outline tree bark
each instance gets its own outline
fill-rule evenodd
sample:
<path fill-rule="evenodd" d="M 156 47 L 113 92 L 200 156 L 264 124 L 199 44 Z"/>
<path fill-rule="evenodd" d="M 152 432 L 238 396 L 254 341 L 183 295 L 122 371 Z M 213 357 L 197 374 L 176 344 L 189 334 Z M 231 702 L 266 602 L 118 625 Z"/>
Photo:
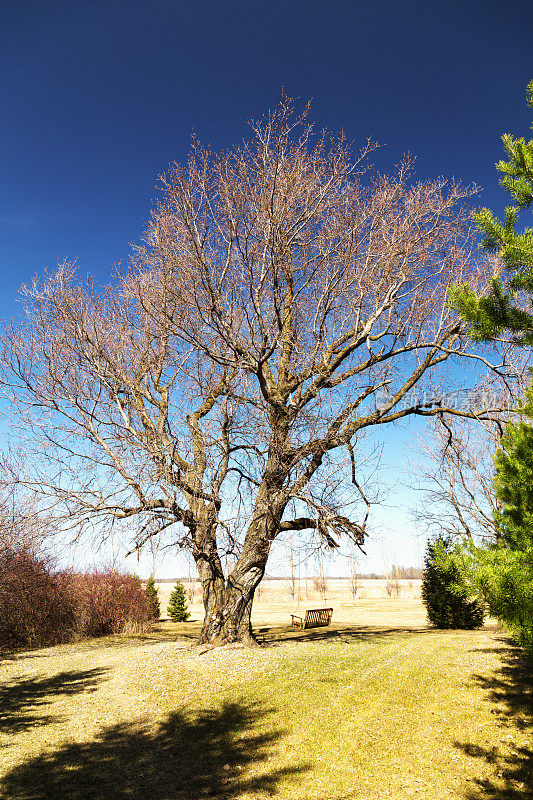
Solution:
<path fill-rule="evenodd" d="M 230 585 L 229 580 L 220 598 L 212 595 L 208 602 L 204 604 L 206 612 L 199 642 L 201 644 L 210 644 L 214 646 L 220 646 L 233 643 L 241 643 L 248 646 L 257 644 L 252 632 L 251 621 L 251 612 L 255 588 L 247 592 Z"/>
<path fill-rule="evenodd" d="M 205 547 L 203 553 L 195 552 L 195 557 L 201 579 L 205 614 L 199 643 L 217 646 L 238 642 L 250 646 L 257 644 L 252 632 L 251 613 L 255 591 L 264 575 L 271 543 L 268 537 L 268 528 L 263 519 L 254 518 L 248 528 L 242 553 L 230 575 L 225 580 L 214 537 L 210 543 L 210 554 Z"/>
<path fill-rule="evenodd" d="M 201 580 L 204 606 L 204 620 L 199 640 L 200 644 L 224 645 L 238 642 L 248 646 L 256 645 L 251 623 L 251 614 L 255 591 L 264 575 L 271 546 L 280 529 L 280 524 L 287 501 L 282 495 L 281 489 L 286 473 L 277 459 L 271 459 L 267 473 L 257 494 L 252 520 L 246 532 L 242 552 L 230 575 L 225 580 L 216 542 L 217 518 L 214 507 L 207 515 L 201 518 L 201 525 L 196 529 L 194 554 Z"/>
<path fill-rule="evenodd" d="M 217 575 L 213 574 L 212 563 L 202 559 L 198 562 L 202 584 L 203 598 L 205 615 L 199 642 L 203 644 L 207 643 L 217 646 L 238 642 L 250 646 L 256 644 L 251 625 L 251 613 L 255 591 L 264 574 L 266 559 L 262 557 L 260 548 L 257 543 L 254 547 L 248 546 L 248 558 L 241 557 L 226 580 L 222 574 Z"/>
<path fill-rule="evenodd" d="M 211 632 L 217 628 L 221 610 L 224 606 L 225 592 L 225 578 L 217 547 L 216 536 L 217 520 L 210 519 L 206 524 L 197 526 L 194 535 L 193 555 L 198 571 L 201 585 L 204 610 L 204 621 L 199 639 L 199 643 L 209 642 L 211 638 Z"/>
<path fill-rule="evenodd" d="M 273 503 L 268 502 L 268 491 L 259 491 L 253 518 L 247 530 L 241 555 L 227 579 L 222 582 L 208 572 L 214 560 L 202 559 L 205 618 L 200 638 L 200 643 L 209 643 L 215 646 L 239 642 L 249 647 L 257 644 L 252 630 L 251 613 L 255 592 L 264 575 L 272 542 L 279 531 L 279 522 L 284 508 L 276 508 L 273 514 Z"/>

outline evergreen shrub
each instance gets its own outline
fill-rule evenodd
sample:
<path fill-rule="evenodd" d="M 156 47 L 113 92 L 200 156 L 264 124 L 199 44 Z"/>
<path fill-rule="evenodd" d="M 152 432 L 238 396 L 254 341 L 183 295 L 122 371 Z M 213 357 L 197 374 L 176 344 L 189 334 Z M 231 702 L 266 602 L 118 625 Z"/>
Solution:
<path fill-rule="evenodd" d="M 424 562 L 424 567 L 422 583 L 422 600 L 426 608 L 428 620 L 433 626 L 443 629 L 473 629 L 479 627 L 483 624 L 485 614 L 484 607 L 477 599 L 471 598 L 461 579 L 461 573 L 450 556 L 452 552 L 452 544 L 449 538 L 439 535 L 433 540 L 428 542 Z"/>
<path fill-rule="evenodd" d="M 182 582 L 178 580 L 170 596 L 167 611 L 172 621 L 177 622 L 187 621 L 191 614 L 187 610 L 186 590 Z"/>

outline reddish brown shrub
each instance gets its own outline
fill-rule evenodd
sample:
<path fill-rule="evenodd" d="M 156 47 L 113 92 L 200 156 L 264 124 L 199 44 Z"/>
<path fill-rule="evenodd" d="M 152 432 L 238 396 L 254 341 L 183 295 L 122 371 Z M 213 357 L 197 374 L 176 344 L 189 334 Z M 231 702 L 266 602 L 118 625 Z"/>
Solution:
<path fill-rule="evenodd" d="M 148 601 L 139 581 L 131 575 L 120 573 L 112 569 L 102 569 L 84 573 L 72 573 L 68 579 L 69 589 L 73 602 L 75 617 L 75 626 L 77 635 L 82 637 L 98 636 L 125 632 L 140 632 L 149 628 L 150 616 Z"/>
<path fill-rule="evenodd" d="M 0 646 L 17 647 L 46 645 L 68 640 L 74 625 L 74 612 L 72 600 L 63 576 L 54 572 L 52 564 L 43 556 L 27 546 L 2 546 L 0 550 Z"/>
<path fill-rule="evenodd" d="M 139 581 L 132 576 L 109 569 L 80 573 L 60 572 L 55 569 L 53 562 L 27 545 L 17 547 L 11 544 L 0 546 L 0 647 L 16 648 L 44 646 L 79 638 L 126 632 L 134 633 L 146 630 L 150 622 L 150 613 L 147 599 Z"/>

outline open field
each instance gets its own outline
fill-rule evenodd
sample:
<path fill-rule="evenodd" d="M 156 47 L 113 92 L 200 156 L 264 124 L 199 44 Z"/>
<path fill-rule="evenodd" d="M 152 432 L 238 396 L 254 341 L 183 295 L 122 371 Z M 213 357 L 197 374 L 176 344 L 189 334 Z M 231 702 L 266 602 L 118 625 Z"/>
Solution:
<path fill-rule="evenodd" d="M 252 650 L 225 648 L 213 651 L 188 647 L 201 622 L 200 616 L 185 624 L 161 623 L 150 636 L 114 637 L 17 654 L 0 661 L 0 797 L 11 800 L 192 800 L 213 797 L 229 800 L 257 800 L 270 797 L 288 800 L 334 800 L 392 798 L 491 800 L 530 798 L 533 778 L 533 701 L 531 691 L 532 668 L 493 624 L 475 632 L 434 631 L 425 627 L 423 610 L 416 601 L 364 601 L 351 608 L 337 603 L 333 627 L 291 632 L 277 617 L 276 607 L 256 611 L 257 632 L 267 646 Z"/>
<path fill-rule="evenodd" d="M 330 578 L 326 580 L 325 597 L 315 587 L 313 578 L 292 581 L 286 578 L 279 579 L 265 578 L 261 583 L 256 592 L 253 608 L 260 614 L 268 613 L 274 607 L 284 608 L 290 612 L 307 607 L 320 607 L 326 605 L 336 607 L 348 603 L 350 607 L 354 607 L 353 587 L 350 578 Z M 413 600 L 420 601 L 421 583 L 419 579 L 389 581 L 385 579 L 358 579 L 355 601 L 355 605 L 359 606 L 360 601 L 375 600 Z M 176 582 L 172 580 L 155 580 L 160 601 L 162 618 L 166 617 L 169 596 Z M 186 589 L 191 590 L 194 597 L 192 607 L 196 613 L 201 613 L 201 589 L 198 581 L 184 582 Z"/>

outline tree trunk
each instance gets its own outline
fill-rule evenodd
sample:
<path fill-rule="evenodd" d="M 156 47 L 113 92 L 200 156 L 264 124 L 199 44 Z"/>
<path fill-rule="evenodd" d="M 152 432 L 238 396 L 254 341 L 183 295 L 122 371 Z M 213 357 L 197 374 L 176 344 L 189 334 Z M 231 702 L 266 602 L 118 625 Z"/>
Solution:
<path fill-rule="evenodd" d="M 246 593 L 236 590 L 228 584 L 223 592 L 222 597 L 218 602 L 213 597 L 213 602 L 208 604 L 200 637 L 200 643 L 206 643 L 218 646 L 238 642 L 249 646 L 256 644 L 251 627 L 251 612 L 253 600 L 253 591 Z"/>
<path fill-rule="evenodd" d="M 264 573 L 264 568 L 244 563 L 240 558 L 233 571 L 226 581 L 208 574 L 208 568 L 204 565 L 201 576 L 205 614 L 199 643 L 209 643 L 216 646 L 238 642 L 248 645 L 256 645 L 251 626 L 251 613 L 255 591 Z"/>
<path fill-rule="evenodd" d="M 216 541 L 216 521 L 214 523 L 197 528 L 195 532 L 193 554 L 197 566 L 201 584 L 204 609 L 204 619 L 199 639 L 199 644 L 212 644 L 216 646 L 236 642 L 241 642 L 248 645 L 254 644 L 251 626 L 251 611 L 254 592 L 264 572 L 264 567 L 260 574 L 244 564 L 241 556 L 228 580 L 225 579 Z"/>
<path fill-rule="evenodd" d="M 199 642 L 204 643 L 210 641 L 209 632 L 217 627 L 217 621 L 220 616 L 220 610 L 224 607 L 225 593 L 225 580 L 216 542 L 216 521 L 210 524 L 200 527 L 195 530 L 193 553 L 200 579 L 204 609 L 204 620 Z"/>
<path fill-rule="evenodd" d="M 249 646 L 257 644 L 252 632 L 251 613 L 255 591 L 264 574 L 271 542 L 265 539 L 263 525 L 254 520 L 248 529 L 242 554 L 228 578 L 224 581 L 221 568 L 219 576 L 213 574 L 212 567 L 213 560 L 202 559 L 198 561 L 203 593 L 205 615 L 199 643 L 209 643 L 215 646 L 239 642 Z"/>
<path fill-rule="evenodd" d="M 205 614 L 199 643 L 217 646 L 238 642 L 250 646 L 257 644 L 252 632 L 251 613 L 255 591 L 264 575 L 271 544 L 279 531 L 279 523 L 286 504 L 277 504 L 271 500 L 273 493 L 272 488 L 265 480 L 256 497 L 254 516 L 246 532 L 242 553 L 230 575 L 225 581 L 216 545 L 216 524 L 214 520 L 209 530 L 205 530 L 201 537 L 196 536 L 196 542 L 202 541 L 202 547 L 194 551 L 201 581 Z"/>

